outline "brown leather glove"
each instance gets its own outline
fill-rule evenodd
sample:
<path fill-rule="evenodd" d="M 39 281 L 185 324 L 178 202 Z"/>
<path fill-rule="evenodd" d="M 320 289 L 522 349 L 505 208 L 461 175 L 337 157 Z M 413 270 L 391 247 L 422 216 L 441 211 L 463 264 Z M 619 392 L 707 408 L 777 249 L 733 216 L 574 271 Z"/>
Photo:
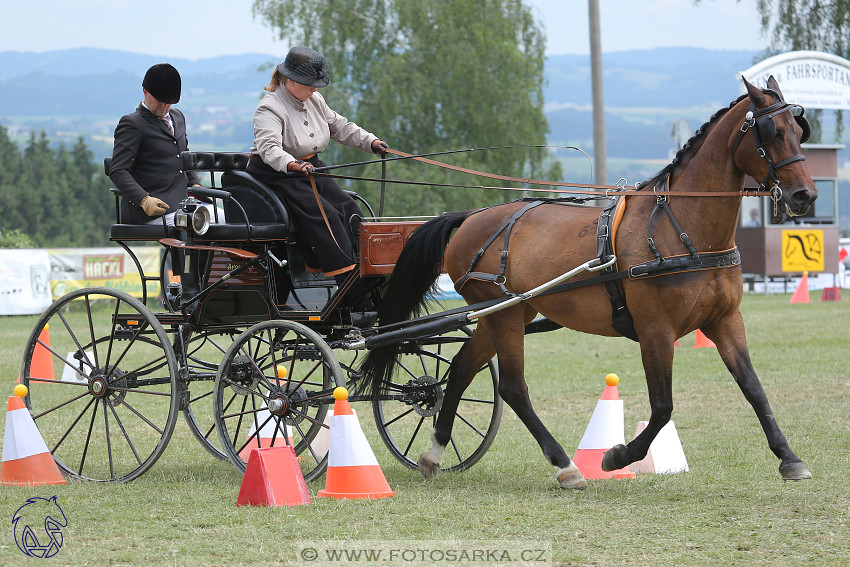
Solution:
<path fill-rule="evenodd" d="M 148 195 L 140 202 L 140 206 L 148 216 L 161 216 L 169 207 L 165 202 L 155 197 Z"/>

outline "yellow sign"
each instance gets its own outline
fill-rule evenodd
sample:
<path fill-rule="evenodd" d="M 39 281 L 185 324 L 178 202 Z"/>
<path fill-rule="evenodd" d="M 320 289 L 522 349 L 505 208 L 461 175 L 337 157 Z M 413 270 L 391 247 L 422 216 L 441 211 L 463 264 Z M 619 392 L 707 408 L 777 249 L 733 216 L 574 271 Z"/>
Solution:
<path fill-rule="evenodd" d="M 782 230 L 782 272 L 822 272 L 824 268 L 824 231 L 815 229 Z"/>

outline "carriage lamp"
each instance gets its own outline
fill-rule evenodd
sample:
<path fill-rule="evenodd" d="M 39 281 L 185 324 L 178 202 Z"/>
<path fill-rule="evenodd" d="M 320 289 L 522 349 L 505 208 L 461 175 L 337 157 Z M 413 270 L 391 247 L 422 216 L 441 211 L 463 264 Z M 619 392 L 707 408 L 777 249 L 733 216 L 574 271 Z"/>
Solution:
<path fill-rule="evenodd" d="M 210 215 L 209 211 L 206 207 L 202 206 L 202 202 L 193 197 L 189 197 L 181 202 L 182 209 L 175 213 L 174 222 L 175 226 L 186 230 L 190 230 L 197 235 L 203 235 L 208 231 L 210 224 Z"/>

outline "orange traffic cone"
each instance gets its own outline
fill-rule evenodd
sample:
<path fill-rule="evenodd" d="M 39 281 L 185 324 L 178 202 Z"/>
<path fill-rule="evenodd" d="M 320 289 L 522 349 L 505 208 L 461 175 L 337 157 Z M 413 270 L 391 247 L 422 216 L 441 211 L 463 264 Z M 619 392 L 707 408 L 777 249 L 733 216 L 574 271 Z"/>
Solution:
<path fill-rule="evenodd" d="M 328 464 L 325 489 L 318 492 L 318 497 L 349 498 L 384 498 L 393 496 L 395 492 L 391 490 L 363 431 L 347 400 L 348 394 L 346 388 L 338 387 L 333 392 L 335 400 L 334 414 L 330 421 L 330 434 Z"/>
<path fill-rule="evenodd" d="M 704 333 L 698 328 L 695 332 L 695 343 L 693 348 L 716 348 L 715 343 L 706 337 Z"/>
<path fill-rule="evenodd" d="M 617 386 L 620 378 L 615 374 L 608 374 L 605 378 L 606 386 L 576 451 L 573 461 L 586 479 L 629 478 L 634 478 L 636 474 L 625 468 L 614 471 L 604 471 L 601 467 L 602 460 L 605 452 L 615 445 L 620 444 L 625 444 L 624 429 L 624 413 L 623 402 L 619 398 Z"/>
<path fill-rule="evenodd" d="M 808 272 L 804 272 L 796 290 L 788 303 L 809 303 L 810 301 L 808 283 Z"/>
<path fill-rule="evenodd" d="M 2 464 L 0 464 L 0 484 L 13 485 L 31 485 L 66 484 L 55 462 L 22 399 L 27 393 L 27 386 L 19 385 L 14 388 L 15 395 L 9 397 L 2 457 Z"/>
<path fill-rule="evenodd" d="M 292 446 L 281 447 L 255 448 L 251 449 L 236 506 L 291 506 L 311 503 L 304 477 Z"/>
<path fill-rule="evenodd" d="M 54 370 L 53 358 L 50 351 L 49 325 L 45 325 L 39 335 L 38 340 L 34 348 L 30 368 L 30 378 L 48 379 L 51 380 L 55 379 Z M 16 383 L 20 383 L 20 375 L 16 381 Z"/>
<path fill-rule="evenodd" d="M 629 466 L 630 470 L 636 473 L 646 473 L 667 474 L 683 472 L 688 472 L 689 470 L 685 456 L 674 422 L 670 420 L 661 430 L 651 444 L 647 455 L 644 459 Z M 634 437 L 638 436 L 648 425 L 648 421 L 639 421 Z"/>

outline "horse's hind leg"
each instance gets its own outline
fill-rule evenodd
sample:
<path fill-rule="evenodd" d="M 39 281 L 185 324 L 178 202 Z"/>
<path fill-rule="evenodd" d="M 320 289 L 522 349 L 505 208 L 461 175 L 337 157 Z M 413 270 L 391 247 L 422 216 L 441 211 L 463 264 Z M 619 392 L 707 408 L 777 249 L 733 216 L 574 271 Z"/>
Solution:
<path fill-rule="evenodd" d="M 716 344 L 720 355 L 726 366 L 732 374 L 747 400 L 753 408 L 766 435 L 770 449 L 781 460 L 779 471 L 784 480 L 804 480 L 812 476 L 801 459 L 793 452 L 775 420 L 762 386 L 752 365 L 747 346 L 743 322 L 740 313 L 736 313 L 728 319 L 706 327 L 702 329 L 708 338 Z"/>
<path fill-rule="evenodd" d="M 499 371 L 499 393 L 502 398 L 514 411 L 538 443 L 548 461 L 557 469 L 556 477 L 562 488 L 584 489 L 587 483 L 578 468 L 569 458 L 562 447 L 543 424 L 532 408 L 524 375 L 524 335 L 526 320 L 513 309 L 508 309 L 488 316 L 486 321 L 480 321 L 479 327 L 486 327 L 498 353 Z"/>
<path fill-rule="evenodd" d="M 477 328 L 470 338 L 452 359 L 442 405 L 431 434 L 432 449 L 422 453 L 418 461 L 418 466 L 423 475 L 428 478 L 438 475 L 441 466 L 445 449 L 450 441 L 454 422 L 461 397 L 480 369 L 490 361 L 495 354 L 495 350 L 489 336 Z"/>

